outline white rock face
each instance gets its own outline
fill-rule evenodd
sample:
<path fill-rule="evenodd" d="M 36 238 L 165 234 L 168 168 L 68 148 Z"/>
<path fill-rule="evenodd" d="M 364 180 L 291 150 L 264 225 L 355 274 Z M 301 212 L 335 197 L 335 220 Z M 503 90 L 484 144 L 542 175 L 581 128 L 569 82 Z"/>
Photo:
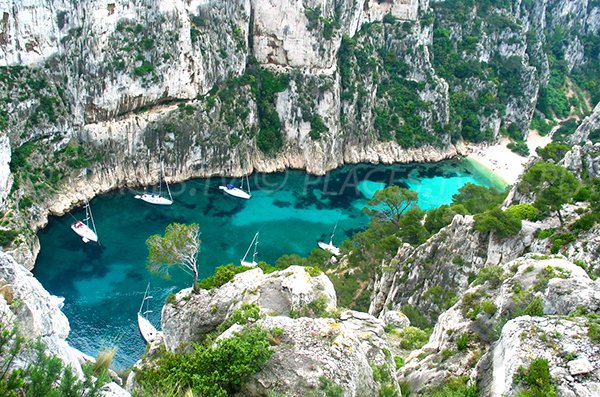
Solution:
<path fill-rule="evenodd" d="M 508 322 L 503 328 L 501 337 L 493 351 L 493 384 L 489 395 L 493 397 L 514 396 L 518 393 L 513 384 L 513 378 L 519 367 L 528 367 L 533 359 L 540 358 L 548 360 L 550 368 L 550 374 L 556 379 L 560 396 L 568 396 L 590 397 L 598 396 L 600 381 L 600 347 L 591 341 L 587 334 L 587 327 L 584 320 L 580 318 L 569 319 L 563 318 L 546 318 L 523 316 Z M 569 356 L 576 356 L 576 360 L 569 361 Z M 564 353 L 570 353 L 567 357 Z"/>
<path fill-rule="evenodd" d="M 9 142 L 8 136 L 0 136 L 0 210 L 3 210 L 5 206 L 5 201 L 11 188 L 12 184 L 12 176 L 10 171 L 11 149 Z"/>
<path fill-rule="evenodd" d="M 573 144 L 579 144 L 583 143 L 588 139 L 590 132 L 600 128 L 600 103 L 597 103 L 591 114 L 584 119 L 570 138 L 570 142 Z"/>
<path fill-rule="evenodd" d="M 241 307 L 243 303 L 255 303 L 266 313 L 273 315 L 288 315 L 291 310 L 297 310 L 318 299 L 324 299 L 325 307 L 332 308 L 336 306 L 336 294 L 331 282 L 323 273 L 315 277 L 309 275 L 303 266 L 292 266 L 284 270 L 265 275 L 259 268 L 244 272 L 235 276 L 233 280 L 218 288 L 209 291 L 201 289 L 198 294 L 191 293 L 191 289 L 184 289 L 177 294 L 175 303 L 167 304 L 163 307 L 161 324 L 165 339 L 165 345 L 169 350 L 173 350 L 182 343 L 198 340 L 204 335 L 215 329 L 230 314 Z"/>
<path fill-rule="evenodd" d="M 0 295 L 1 316 L 0 321 L 5 324 L 17 323 L 22 330 L 26 330 L 23 336 L 31 340 L 40 338 L 48 348 L 48 353 L 60 357 L 66 364 L 71 365 L 76 372 L 81 373 L 80 360 L 84 359 L 82 354 L 69 346 L 65 340 L 70 330 L 67 318 L 60 310 L 58 304 L 59 300 L 49 294 L 32 274 L 14 261 L 12 257 L 0 251 L 0 277 L 5 280 L 8 285 L 4 287 L 11 292 L 11 299 L 6 299 L 7 295 Z"/>
<path fill-rule="evenodd" d="M 365 313 L 346 311 L 341 314 L 339 319 L 325 318 L 303 318 L 293 319 L 281 316 L 267 317 L 257 323 L 267 329 L 280 328 L 284 330 L 281 340 L 275 347 L 275 353 L 258 374 L 254 375 L 243 387 L 242 394 L 246 396 L 265 396 L 272 392 L 277 392 L 290 397 L 304 397 L 308 390 L 319 389 L 321 377 L 325 377 L 344 389 L 344 396 L 362 397 L 378 395 L 380 385 L 374 381 L 372 365 L 386 365 L 388 369 L 394 367 L 390 357 L 386 357 L 383 351 L 389 348 L 381 321 Z M 393 388 L 398 389 L 395 379 L 391 383 Z"/>

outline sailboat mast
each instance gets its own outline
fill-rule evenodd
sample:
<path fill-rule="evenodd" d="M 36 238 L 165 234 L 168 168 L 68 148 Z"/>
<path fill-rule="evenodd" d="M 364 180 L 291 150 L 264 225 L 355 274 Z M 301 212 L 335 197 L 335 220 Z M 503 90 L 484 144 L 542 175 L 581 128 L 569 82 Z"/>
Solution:
<path fill-rule="evenodd" d="M 86 202 L 86 218 L 90 220 L 91 220 L 93 232 L 97 235 L 97 232 L 94 220 L 89 203 L 90 202 Z M 89 225 L 88 226 L 89 228 Z"/>
<path fill-rule="evenodd" d="M 247 183 L 248 194 L 250 194 L 250 187 L 248 177 L 248 175 L 246 175 L 246 179 Z"/>
<path fill-rule="evenodd" d="M 167 181 L 166 178 L 164 178 L 164 165 L 162 161 L 161 162 L 161 179 L 165 179 L 164 180 L 169 196 L 169 198 L 171 201 L 173 200 L 171 192 Z"/>
<path fill-rule="evenodd" d="M 144 303 L 145 303 L 149 288 L 149 284 L 150 285 L 148 282 L 146 290 L 144 294 L 144 297 L 141 304 L 139 311 L 139 313 L 142 313 Z"/>
<path fill-rule="evenodd" d="M 337 220 L 336 223 L 334 226 L 334 228 L 330 238 L 330 244 L 332 244 L 333 238 L 335 234 L 336 229 L 338 224 Z"/>
<path fill-rule="evenodd" d="M 257 232 L 254 237 L 247 250 L 243 258 L 242 257 L 242 262 L 245 262 L 246 258 L 249 253 L 249 252 L 258 236 L 258 232 Z M 253 259 L 256 254 L 256 245 L 254 245 L 254 250 Z"/>
<path fill-rule="evenodd" d="M 254 250 L 253 257 L 253 262 L 255 262 L 256 256 L 258 252 L 257 252 L 258 238 L 259 233 L 257 232 L 255 236 Z"/>

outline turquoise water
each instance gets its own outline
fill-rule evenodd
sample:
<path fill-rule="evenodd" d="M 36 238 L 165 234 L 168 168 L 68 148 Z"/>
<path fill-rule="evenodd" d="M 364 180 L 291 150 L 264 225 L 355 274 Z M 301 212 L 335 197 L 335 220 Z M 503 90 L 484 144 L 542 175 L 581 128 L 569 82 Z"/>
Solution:
<path fill-rule="evenodd" d="M 170 207 L 153 206 L 133 198 L 135 192 L 128 190 L 116 191 L 96 198 L 90 203 L 101 245 L 85 244 L 69 229 L 74 217 L 81 219 L 84 215 L 81 209 L 72 210 L 71 215 L 51 218 L 47 227 L 39 233 L 41 248 L 33 273 L 52 294 L 65 297 L 64 311 L 71 323 L 70 344 L 88 354 L 95 356 L 99 349 L 117 347 L 116 366 L 120 368 L 133 364 L 144 351 L 144 343 L 137 329 L 136 315 L 147 283 L 151 282 L 150 320 L 157 326 L 160 322 L 160 310 L 167 295 L 191 284 L 191 278 L 176 268 L 169 281 L 149 274 L 145 267 L 147 251 L 145 241 L 150 234 L 161 233 L 170 222 L 199 223 L 202 243 L 199 264 L 201 277 L 210 276 L 216 266 L 233 262 L 238 264 L 256 232 L 260 232 L 259 259 L 272 263 L 281 255 L 291 253 L 307 255 L 320 239 L 328 239 L 334 224 L 339 222 L 334 242 L 338 244 L 366 226 L 369 220 L 361 211 L 374 192 L 390 184 L 397 184 L 419 191 L 419 205 L 424 209 L 433 208 L 449 202 L 458 189 L 467 182 L 488 186 L 494 184 L 489 177 L 477 171 L 467 161 L 448 161 L 434 164 L 380 166 L 360 165 L 343 167 L 322 177 L 311 176 L 299 171 L 271 174 L 256 174 L 250 177 L 253 198 L 247 201 L 225 195 L 217 186 L 229 180 L 218 178 L 194 180 L 172 186 L 175 203 Z"/>

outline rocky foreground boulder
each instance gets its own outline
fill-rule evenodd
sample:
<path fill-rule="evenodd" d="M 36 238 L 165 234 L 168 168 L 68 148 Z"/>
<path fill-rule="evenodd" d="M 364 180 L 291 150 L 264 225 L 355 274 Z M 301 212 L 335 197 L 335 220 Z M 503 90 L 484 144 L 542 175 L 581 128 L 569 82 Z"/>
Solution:
<path fill-rule="evenodd" d="M 384 327 L 384 322 L 368 314 L 349 310 L 342 311 L 336 308 L 336 295 L 330 280 L 322 273 L 318 274 L 312 269 L 294 265 L 286 269 L 268 274 L 257 268 L 236 275 L 233 280 L 219 287 L 193 294 L 190 288 L 179 292 L 173 301 L 164 306 L 162 316 L 162 328 L 167 349 L 175 350 L 193 341 L 199 341 L 210 332 L 220 333 L 216 340 L 226 338 L 247 327 L 259 325 L 266 329 L 279 331 L 273 347 L 274 353 L 264 367 L 243 386 L 242 396 L 302 396 L 322 390 L 324 386 L 344 389 L 344 396 L 377 396 L 383 388 L 401 394 L 394 373 L 395 369 Z M 243 324 L 234 323 L 223 331 L 223 323 L 232 324 L 232 315 L 250 306 L 261 309 L 254 319 Z"/>
<path fill-rule="evenodd" d="M 600 280 L 590 280 L 585 270 L 560 256 L 529 254 L 503 265 L 485 268 L 457 303 L 440 316 L 428 342 L 422 349 L 412 352 L 406 360 L 406 365 L 399 370 L 398 379 L 406 381 L 417 395 L 454 377 L 463 376 L 477 383 L 483 396 L 517 396 L 521 390 L 515 374 L 537 359 L 547 360 L 552 378 L 561 396 L 597 396 L 600 384 L 600 341 L 597 336 L 600 310 Z"/>

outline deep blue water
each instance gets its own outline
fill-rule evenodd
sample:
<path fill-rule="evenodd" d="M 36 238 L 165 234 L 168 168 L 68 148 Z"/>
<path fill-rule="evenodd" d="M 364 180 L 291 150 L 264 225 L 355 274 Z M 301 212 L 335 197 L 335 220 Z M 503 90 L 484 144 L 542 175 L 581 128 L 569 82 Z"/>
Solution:
<path fill-rule="evenodd" d="M 343 167 L 322 177 L 311 176 L 299 171 L 271 174 L 253 174 L 250 179 L 253 198 L 247 201 L 227 196 L 217 188 L 227 180 L 219 178 L 193 180 L 172 186 L 175 203 L 170 207 L 153 206 L 136 199 L 132 190 L 120 190 L 96 198 L 90 203 L 101 245 L 85 244 L 69 229 L 74 217 L 80 219 L 85 216 L 81 209 L 73 210 L 70 215 L 51 218 L 47 227 L 39 233 L 41 248 L 33 273 L 52 294 L 65 297 L 64 311 L 71 323 L 70 344 L 94 357 L 101 348 L 117 347 L 115 365 L 121 368 L 133 364 L 144 351 L 144 343 L 137 329 L 136 315 L 147 283 L 151 282 L 150 320 L 157 326 L 160 322 L 160 310 L 167 295 L 191 284 L 190 276 L 176 269 L 169 281 L 150 274 L 145 267 L 147 252 L 145 241 L 150 235 L 163 232 L 169 222 L 196 223 L 200 224 L 202 245 L 199 260 L 201 277 L 210 276 L 216 266 L 233 262 L 238 264 L 256 232 L 260 231 L 259 259 L 272 263 L 283 254 L 295 253 L 306 256 L 315 246 L 319 239 L 327 239 L 336 221 L 338 225 L 334 243 L 338 244 L 366 226 L 370 219 L 360 211 L 374 192 L 390 184 L 396 184 L 418 191 L 420 208 L 430 209 L 450 202 L 453 194 L 467 182 L 488 186 L 496 185 L 491 179 L 474 168 L 466 161 L 447 161 L 439 163 L 383 166 L 361 165 Z"/>

